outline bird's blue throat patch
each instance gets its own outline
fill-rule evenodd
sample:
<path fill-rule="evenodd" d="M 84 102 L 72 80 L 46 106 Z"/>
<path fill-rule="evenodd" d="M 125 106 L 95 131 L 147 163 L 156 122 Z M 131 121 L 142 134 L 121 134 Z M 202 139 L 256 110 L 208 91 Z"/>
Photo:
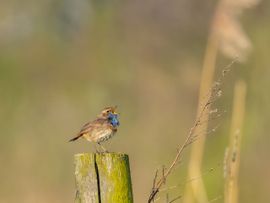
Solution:
<path fill-rule="evenodd" d="M 118 116 L 119 115 L 115 114 L 110 113 L 108 117 L 108 118 L 110 122 L 113 126 L 114 127 L 121 125 L 120 124 L 119 119 L 118 121 Z"/>

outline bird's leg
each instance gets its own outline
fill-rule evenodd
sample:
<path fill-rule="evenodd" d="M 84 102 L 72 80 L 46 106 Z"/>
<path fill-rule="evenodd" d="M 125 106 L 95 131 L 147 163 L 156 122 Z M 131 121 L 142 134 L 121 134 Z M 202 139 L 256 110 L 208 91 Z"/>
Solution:
<path fill-rule="evenodd" d="M 102 149 L 104 153 L 108 153 L 108 152 L 105 147 L 103 147 L 99 142 L 98 144 Z"/>

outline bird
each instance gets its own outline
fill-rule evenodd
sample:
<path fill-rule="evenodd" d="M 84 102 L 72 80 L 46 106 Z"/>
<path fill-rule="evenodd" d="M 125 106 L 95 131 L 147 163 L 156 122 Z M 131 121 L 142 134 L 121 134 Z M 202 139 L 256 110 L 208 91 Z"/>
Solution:
<path fill-rule="evenodd" d="M 96 119 L 83 125 L 81 129 L 77 135 L 73 138 L 68 141 L 70 142 L 75 141 L 80 138 L 85 138 L 87 141 L 96 143 L 101 147 L 104 152 L 109 152 L 100 144 L 105 141 L 106 141 L 114 136 L 117 131 L 117 129 L 120 124 L 118 117 L 118 115 L 116 112 L 116 106 L 112 107 L 111 105 L 111 107 L 107 107 L 103 109 Z"/>

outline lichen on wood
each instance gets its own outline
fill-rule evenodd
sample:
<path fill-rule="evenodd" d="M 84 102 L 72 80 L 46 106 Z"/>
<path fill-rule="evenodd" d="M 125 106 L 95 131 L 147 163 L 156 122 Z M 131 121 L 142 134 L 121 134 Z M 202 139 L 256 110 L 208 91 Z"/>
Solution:
<path fill-rule="evenodd" d="M 101 195 L 101 202 L 110 202 L 125 203 L 129 203 L 133 202 L 132 194 L 132 190 L 130 174 L 129 161 L 128 156 L 124 154 L 108 153 L 103 154 L 96 154 L 96 162 L 98 167 L 99 179 Z"/>
<path fill-rule="evenodd" d="M 97 180 L 97 176 L 95 166 L 95 155 L 93 154 L 77 154 L 74 156 L 75 166 L 75 173 L 76 189 L 76 193 L 75 202 L 78 203 L 99 203 L 98 189 Z"/>
<path fill-rule="evenodd" d="M 77 189 L 75 201 L 77 203 L 116 203 L 133 203 L 132 189 L 130 172 L 129 161 L 128 155 L 119 153 L 102 153 L 96 154 L 92 153 L 90 154 L 84 153 L 86 154 L 79 154 L 75 155 L 75 167 L 76 189 Z"/>

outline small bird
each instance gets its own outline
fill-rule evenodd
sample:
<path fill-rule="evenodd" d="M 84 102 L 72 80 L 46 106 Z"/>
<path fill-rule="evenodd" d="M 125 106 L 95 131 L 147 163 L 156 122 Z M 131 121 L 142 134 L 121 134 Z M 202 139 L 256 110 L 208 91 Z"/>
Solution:
<path fill-rule="evenodd" d="M 113 136 L 114 136 L 117 131 L 117 127 L 121 124 L 120 123 L 118 119 L 118 115 L 116 112 L 116 107 L 105 107 L 97 117 L 96 119 L 92 121 L 85 124 L 81 129 L 77 136 L 69 140 L 70 142 L 78 139 L 82 137 L 86 139 L 88 141 L 97 143 L 103 150 L 103 151 L 107 152 L 107 150 L 99 143 L 106 141 L 112 137 Z"/>

